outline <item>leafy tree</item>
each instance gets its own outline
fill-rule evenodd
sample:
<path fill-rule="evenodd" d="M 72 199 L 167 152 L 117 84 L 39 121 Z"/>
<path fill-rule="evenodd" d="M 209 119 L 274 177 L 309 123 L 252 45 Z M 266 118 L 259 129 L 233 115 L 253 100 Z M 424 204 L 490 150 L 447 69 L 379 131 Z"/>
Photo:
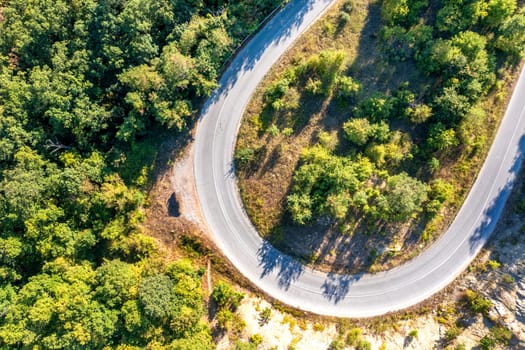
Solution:
<path fill-rule="evenodd" d="M 170 315 L 170 309 L 172 298 L 172 293 L 173 283 L 169 277 L 165 275 L 155 275 L 143 278 L 140 284 L 138 292 L 139 299 L 145 315 L 153 321 L 162 321 Z"/>
<path fill-rule="evenodd" d="M 326 50 L 309 58 L 303 65 L 299 65 L 296 69 L 297 75 L 301 76 L 306 79 L 309 79 L 310 83 L 306 87 L 310 92 L 315 94 L 319 93 L 327 96 L 331 94 L 336 86 L 339 77 L 343 69 L 346 57 L 343 51 Z"/>
<path fill-rule="evenodd" d="M 451 201 L 455 196 L 454 187 L 449 183 L 441 179 L 436 179 L 430 184 L 431 190 L 429 195 L 431 198 L 439 200 L 440 202 Z"/>
<path fill-rule="evenodd" d="M 1 263 L 0 272 L 0 277 L 4 281 L 9 281 L 13 282 L 19 280 L 21 277 L 17 267 L 17 258 L 22 255 L 23 244 L 18 238 L 14 237 L 8 237 L 6 238 L 0 238 L 0 259 Z"/>
<path fill-rule="evenodd" d="M 368 140 L 371 135 L 372 128 L 368 120 L 364 118 L 354 118 L 344 123 L 343 128 L 344 133 L 346 138 L 353 143 L 359 146 L 366 144 Z"/>
<path fill-rule="evenodd" d="M 453 147 L 458 145 L 458 140 L 455 133 L 454 129 L 446 129 L 442 123 L 438 123 L 431 126 L 429 132 L 429 136 L 427 141 L 429 145 L 432 149 L 440 151 L 444 151 L 448 150 Z"/>
<path fill-rule="evenodd" d="M 242 293 L 235 291 L 231 286 L 224 282 L 219 282 L 213 287 L 212 297 L 213 299 L 219 307 L 219 308 L 227 310 L 233 310 L 237 308 L 244 297 Z"/>
<path fill-rule="evenodd" d="M 496 40 L 496 47 L 514 58 L 518 60 L 525 56 L 525 11 L 521 10 L 519 13 L 505 20 L 499 28 L 498 33 L 499 34 Z"/>
<path fill-rule="evenodd" d="M 410 121 L 417 124 L 421 124 L 426 122 L 432 115 L 432 108 L 429 106 L 425 104 L 422 104 L 411 107 L 408 113 Z"/>
<path fill-rule="evenodd" d="M 511 16 L 515 11 L 517 7 L 517 0 L 489 0 L 486 7 L 487 14 L 484 20 L 489 26 L 494 27 L 498 26 Z"/>
<path fill-rule="evenodd" d="M 422 204 L 426 201 L 427 197 L 428 189 L 427 185 L 411 177 L 405 173 L 400 173 L 400 174 L 389 177 L 387 182 L 388 186 L 388 191 L 384 194 L 388 205 L 386 209 L 388 213 L 389 217 L 397 221 L 403 221 L 408 219 L 412 215 L 421 209 Z"/>
<path fill-rule="evenodd" d="M 356 117 L 361 118 L 366 118 L 373 122 L 387 121 L 391 117 L 394 110 L 394 101 L 392 97 L 377 94 L 376 96 L 369 97 L 360 102 L 358 106 L 354 110 Z"/>
<path fill-rule="evenodd" d="M 345 75 L 336 77 L 336 91 L 335 95 L 339 98 L 354 98 L 361 89 L 361 85 L 356 81 L 350 77 Z"/>
<path fill-rule="evenodd" d="M 111 308 L 118 308 L 126 302 L 135 298 L 137 294 L 138 276 L 138 271 L 134 266 L 118 260 L 113 260 L 109 261 L 105 261 L 96 271 L 96 282 L 97 280 L 96 294 L 99 299 Z"/>
<path fill-rule="evenodd" d="M 30 217 L 38 208 L 46 203 L 58 179 L 55 165 L 47 162 L 36 152 L 28 147 L 23 147 L 15 155 L 15 166 L 11 169 L 3 171 L 3 180 L 0 184 L 0 189 L 3 194 L 3 198 L 8 204 L 8 211 L 22 221 Z"/>
<path fill-rule="evenodd" d="M 442 6 L 437 15 L 437 21 L 436 25 L 439 30 L 443 32 L 447 32 L 454 34 L 469 28 L 477 23 L 482 12 L 483 12 L 481 6 L 483 2 L 474 0 L 446 0 L 442 2 Z"/>
<path fill-rule="evenodd" d="M 422 24 L 418 24 L 409 28 L 408 30 L 400 26 L 386 26 L 381 29 L 380 35 L 382 42 L 382 48 L 389 58 L 394 61 L 403 61 L 411 58 L 415 55 L 419 55 L 424 48 L 432 39 L 432 27 Z"/>
<path fill-rule="evenodd" d="M 136 155 L 139 147 L 147 150 L 156 146 L 148 145 L 149 136 L 167 128 L 181 133 L 194 115 L 194 109 L 217 85 L 217 78 L 224 63 L 245 36 L 257 29 L 260 22 L 278 3 L 268 0 L 244 0 L 229 4 L 223 2 L 150 0 L 95 1 L 1 0 L 0 39 L 0 243 L 0 308 L 2 312 L 0 343 L 5 347 L 36 347 L 60 349 L 116 347 L 125 348 L 149 348 L 212 349 L 213 343 L 209 326 L 202 319 L 204 308 L 200 274 L 181 263 L 167 266 L 158 263 L 156 241 L 142 233 L 144 189 L 151 167 Z"/>
<path fill-rule="evenodd" d="M 389 25 L 412 25 L 416 21 L 419 16 L 420 12 L 424 7 L 428 6 L 428 0 L 386 0 L 382 2 L 381 13 L 382 19 Z"/>
<path fill-rule="evenodd" d="M 388 24 L 403 23 L 408 15 L 410 11 L 408 0 L 387 0 L 383 1 L 381 11 L 382 19 Z"/>
<path fill-rule="evenodd" d="M 235 157 L 235 164 L 240 168 L 246 167 L 253 160 L 255 156 L 255 152 L 254 149 L 250 148 L 246 147 L 248 148 L 241 148 L 236 150 Z"/>
<path fill-rule="evenodd" d="M 447 87 L 442 90 L 443 91 L 435 96 L 432 108 L 435 112 L 435 117 L 445 125 L 457 125 L 468 112 L 471 107 L 471 105 L 467 97 L 457 92 L 456 88 Z"/>
<path fill-rule="evenodd" d="M 303 163 L 296 172 L 294 176 L 294 184 L 291 193 L 288 197 L 288 208 L 295 222 L 299 224 L 305 224 L 316 216 L 328 214 L 338 219 L 343 219 L 350 208 L 361 209 L 366 203 L 362 195 L 358 195 L 358 201 L 353 194 L 367 187 L 365 181 L 371 177 L 374 171 L 374 167 L 368 158 L 363 157 L 353 160 L 346 157 L 333 155 L 325 148 L 321 146 L 315 146 L 305 151 L 302 157 Z"/>
<path fill-rule="evenodd" d="M 91 292 L 95 274 L 93 270 L 86 264 L 74 266 L 63 259 L 59 259 L 44 266 L 43 273 L 32 277 L 27 284 L 21 288 L 6 315 L 3 324 L 0 328 L 0 337 L 4 344 L 12 346 L 34 346 L 38 345 L 57 348 L 100 347 L 107 344 L 108 340 L 115 330 L 117 319 L 116 313 L 106 309 L 91 297 Z"/>
<path fill-rule="evenodd" d="M 292 194 L 287 197 L 287 207 L 290 213 L 293 220 L 297 223 L 303 225 L 309 222 L 312 218 L 312 200 L 308 194 Z"/>

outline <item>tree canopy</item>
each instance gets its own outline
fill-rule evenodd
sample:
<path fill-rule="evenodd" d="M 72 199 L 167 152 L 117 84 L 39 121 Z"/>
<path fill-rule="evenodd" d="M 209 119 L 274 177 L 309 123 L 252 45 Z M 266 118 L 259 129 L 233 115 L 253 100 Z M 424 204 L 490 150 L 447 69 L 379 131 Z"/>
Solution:
<path fill-rule="evenodd" d="M 157 243 L 142 230 L 148 178 L 154 166 L 158 143 L 153 142 L 162 132 L 183 133 L 189 129 L 200 105 L 216 85 L 222 67 L 242 40 L 256 29 L 262 20 L 279 2 L 264 0 L 246 0 L 229 3 L 221 1 L 119 0 L 52 1 L 48 0 L 0 0 L 0 174 L 0 347 L 39 347 L 61 349 L 134 347 L 143 348 L 209 349 L 213 347 L 209 325 L 203 320 L 204 306 L 199 269 L 186 261 L 160 265 Z"/>

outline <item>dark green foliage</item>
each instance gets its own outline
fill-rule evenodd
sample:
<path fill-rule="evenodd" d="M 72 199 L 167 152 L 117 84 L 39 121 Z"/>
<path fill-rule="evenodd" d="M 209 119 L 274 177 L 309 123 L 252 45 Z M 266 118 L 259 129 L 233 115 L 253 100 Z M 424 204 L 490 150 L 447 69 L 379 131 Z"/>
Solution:
<path fill-rule="evenodd" d="M 413 24 L 417 21 L 423 8 L 428 6 L 428 0 L 383 0 L 381 15 L 383 20 L 389 25 L 405 25 L 409 26 Z"/>
<path fill-rule="evenodd" d="M 5 344 L 11 345 L 22 344 L 29 346 L 38 344 L 50 348 L 58 348 L 101 347 L 106 344 L 106 340 L 115 332 L 117 321 L 117 312 L 107 309 L 94 298 L 91 293 L 95 280 L 95 271 L 86 263 L 74 266 L 64 260 L 60 259 L 55 262 L 46 264 L 41 274 L 33 276 L 18 292 L 7 312 L 3 324 L 0 328 L 0 337 Z M 68 324 L 75 324 L 74 330 Z"/>
<path fill-rule="evenodd" d="M 343 129 L 345 137 L 350 141 L 358 146 L 361 146 L 367 143 L 369 138 L 372 133 L 372 129 L 371 125 L 366 118 L 356 118 L 348 121 L 343 125 Z"/>
<path fill-rule="evenodd" d="M 525 55 L 525 10 L 522 10 L 513 16 L 506 19 L 499 28 L 499 35 L 495 44 L 497 48 L 508 54 L 517 61 Z"/>
<path fill-rule="evenodd" d="M 314 95 L 318 94 L 327 96 L 331 95 L 339 77 L 343 70 L 346 57 L 342 51 L 335 51 L 327 50 L 309 58 L 307 62 L 301 65 L 296 68 L 297 75 L 308 81 L 305 87 L 306 91 Z"/>
<path fill-rule="evenodd" d="M 100 300 L 105 301 L 106 304 L 111 307 L 118 307 L 120 306 L 133 297 L 132 289 L 138 284 L 138 276 L 132 265 L 116 260 L 110 260 L 112 261 L 107 261 L 97 269 L 96 276 L 98 287 L 97 285 L 96 292 Z"/>
<path fill-rule="evenodd" d="M 318 146 L 306 151 L 303 156 L 303 164 L 295 173 L 292 193 L 288 198 L 288 207 L 294 220 L 298 223 L 303 224 L 309 221 L 312 217 L 328 214 L 338 219 L 343 219 L 351 208 L 362 209 L 367 202 L 367 197 L 365 180 L 369 179 L 373 172 L 373 166 L 367 158 L 362 158 L 354 161 L 348 158 L 333 155 L 323 148 Z"/>
<path fill-rule="evenodd" d="M 440 31 L 455 34 L 468 28 L 474 25 L 479 21 L 481 1 L 471 0 L 444 0 L 442 6 L 437 15 L 437 21 L 436 26 Z"/>
<path fill-rule="evenodd" d="M 393 115 L 394 109 L 394 98 L 390 96 L 380 95 L 378 95 L 365 99 L 356 107 L 354 112 L 356 116 L 362 118 L 366 118 L 374 122 L 387 121 Z"/>
<path fill-rule="evenodd" d="M 366 144 L 369 140 L 375 140 L 380 142 L 384 142 L 388 139 L 390 130 L 389 129 L 388 124 L 382 121 L 379 123 L 372 124 L 368 122 L 368 119 L 362 118 L 355 118 L 348 121 L 343 124 L 343 128 L 344 136 L 351 142 L 358 146 L 362 146 Z"/>
<path fill-rule="evenodd" d="M 251 148 L 241 148 L 236 150 L 235 155 L 234 157 L 236 166 L 242 168 L 246 166 L 254 159 L 255 155 L 255 151 Z"/>
<path fill-rule="evenodd" d="M 437 120 L 446 125 L 452 126 L 457 125 L 468 112 L 472 105 L 469 103 L 467 96 L 460 94 L 454 87 L 446 87 L 440 93 L 435 96 L 432 107 L 435 116 Z"/>
<path fill-rule="evenodd" d="M 155 241 L 142 233 L 146 186 L 153 171 L 162 131 L 181 132 L 192 123 L 197 107 L 215 86 L 220 71 L 234 49 L 279 2 L 247 0 L 234 2 L 124 0 L 120 1 L 13 0 L 1 1 L 0 34 L 0 306 L 2 317 L 0 328 L 0 346 L 13 348 L 96 349 L 121 345 L 141 348 L 170 346 L 175 349 L 212 349 L 213 345 L 209 326 L 201 321 L 204 311 L 200 274 L 187 261 L 161 267 Z"/>
<path fill-rule="evenodd" d="M 411 58 L 415 55 L 419 55 L 424 47 L 432 37 L 432 27 L 422 24 L 418 24 L 408 29 L 408 30 L 401 26 L 383 27 L 380 34 L 383 42 L 383 49 L 390 59 L 397 61 L 403 61 Z"/>
<path fill-rule="evenodd" d="M 484 336 L 481 340 L 480 338 L 479 347 L 482 350 L 490 350 L 494 349 L 496 345 L 496 341 L 492 338 L 488 336 Z"/>
<path fill-rule="evenodd" d="M 146 277 L 141 281 L 139 289 L 139 296 L 145 315 L 154 320 L 160 320 L 164 319 L 168 316 L 170 311 L 171 293 L 173 287 L 173 283 L 169 277 L 164 275 L 155 275 L 157 276 Z"/>
<path fill-rule="evenodd" d="M 446 129 L 442 123 L 437 123 L 430 126 L 429 131 L 429 135 L 427 141 L 428 144 L 431 149 L 441 151 L 445 151 L 450 149 L 455 146 L 457 146 L 459 142 L 454 129 Z"/>
<path fill-rule="evenodd" d="M 484 23 L 491 27 L 495 27 L 499 25 L 510 17 L 515 11 L 517 7 L 517 0 L 490 0 L 486 6 L 486 15 L 483 19 Z"/>

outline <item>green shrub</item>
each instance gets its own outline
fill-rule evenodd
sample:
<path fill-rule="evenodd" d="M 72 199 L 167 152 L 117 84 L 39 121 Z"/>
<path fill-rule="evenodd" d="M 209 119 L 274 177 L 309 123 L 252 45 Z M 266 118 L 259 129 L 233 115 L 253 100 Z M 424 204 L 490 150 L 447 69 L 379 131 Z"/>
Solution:
<path fill-rule="evenodd" d="M 346 12 L 342 11 L 339 15 L 339 22 L 342 26 L 343 25 L 349 22 L 351 18 L 350 14 Z"/>
<path fill-rule="evenodd" d="M 362 339 L 358 342 L 358 343 L 356 347 L 355 346 L 356 350 L 371 350 L 372 348 L 371 343 L 369 341 Z"/>
<path fill-rule="evenodd" d="M 451 342 L 458 337 L 461 332 L 461 330 L 457 327 L 454 326 L 447 329 L 444 334 L 444 338 L 447 343 Z"/>
<path fill-rule="evenodd" d="M 409 337 L 417 339 L 418 337 L 418 330 L 416 329 L 414 329 L 410 331 L 408 335 L 409 335 Z"/>
<path fill-rule="evenodd" d="M 266 306 L 259 314 L 259 323 L 262 325 L 268 323 L 269 320 L 271 316 L 271 308 L 267 307 Z"/>
<path fill-rule="evenodd" d="M 256 350 L 258 346 L 250 342 L 237 341 L 235 344 L 235 350 Z"/>
<path fill-rule="evenodd" d="M 318 322 L 313 325 L 313 330 L 318 331 L 316 332 L 321 332 L 325 330 L 325 325 L 321 323 Z"/>
<path fill-rule="evenodd" d="M 466 347 L 464 343 L 459 343 L 459 345 L 458 343 L 454 349 L 457 350 L 466 350 Z"/>
<path fill-rule="evenodd" d="M 495 340 L 488 336 L 484 336 L 480 341 L 479 345 L 481 350 L 491 350 L 495 348 L 496 344 Z"/>
<path fill-rule="evenodd" d="M 272 136 L 272 137 L 276 137 L 279 136 L 280 132 L 279 128 L 274 124 L 272 124 L 268 129 L 268 134 Z"/>
<path fill-rule="evenodd" d="M 328 349 L 331 350 L 342 350 L 345 348 L 345 344 L 344 343 L 340 337 L 339 337 L 331 341 Z"/>
<path fill-rule="evenodd" d="M 513 334 L 512 331 L 507 328 L 503 326 L 495 326 L 490 330 L 491 336 L 495 341 L 503 345 L 509 345 L 511 339 Z"/>
<path fill-rule="evenodd" d="M 341 10 L 349 14 L 353 11 L 353 1 L 349 0 L 345 0 L 343 4 Z"/>
<path fill-rule="evenodd" d="M 349 331 L 349 332 L 346 339 L 346 344 L 352 346 L 356 347 L 359 343 L 362 332 L 360 328 L 354 328 Z"/>
<path fill-rule="evenodd" d="M 257 346 L 263 343 L 263 339 L 261 335 L 257 333 L 258 334 L 254 334 L 250 337 L 249 342 L 254 345 Z"/>
<path fill-rule="evenodd" d="M 293 135 L 294 130 L 291 128 L 287 128 L 289 127 L 282 129 L 282 134 L 287 137 L 291 137 L 289 136 Z"/>
<path fill-rule="evenodd" d="M 506 273 L 507 274 L 503 274 L 501 277 L 502 282 L 508 284 L 513 284 L 515 281 L 513 277 L 510 274 Z"/>
<path fill-rule="evenodd" d="M 233 314 L 230 310 L 226 309 L 221 309 L 217 312 L 216 316 L 217 322 L 218 327 L 223 330 L 227 330 L 231 328 L 231 323 L 233 319 Z"/>
<path fill-rule="evenodd" d="M 464 296 L 465 302 L 466 300 L 467 305 L 473 312 L 478 313 L 487 314 L 492 307 L 492 302 L 489 300 L 482 297 L 482 296 L 471 290 L 466 290 Z"/>
<path fill-rule="evenodd" d="M 215 301 L 219 308 L 224 309 L 229 309 L 233 310 L 237 308 L 241 301 L 244 297 L 244 293 L 237 292 L 228 284 L 224 282 L 218 282 L 215 286 L 212 293 L 212 297 L 214 301 Z"/>
<path fill-rule="evenodd" d="M 281 98 L 285 95 L 288 90 L 291 83 L 287 78 L 283 78 L 283 79 L 277 81 L 270 85 L 267 89 L 265 95 L 265 100 L 270 103 L 276 100 Z"/>
<path fill-rule="evenodd" d="M 495 270 L 499 268 L 501 265 L 501 263 L 496 260 L 493 260 L 491 259 L 487 261 L 488 266 L 492 269 L 490 270 Z"/>
<path fill-rule="evenodd" d="M 366 118 L 354 118 L 344 123 L 343 128 L 344 134 L 347 139 L 351 142 L 359 146 L 366 144 L 370 136 L 372 128 L 369 122 Z"/>
<path fill-rule="evenodd" d="M 234 160 L 237 167 L 242 168 L 248 165 L 254 159 L 255 155 L 255 150 L 252 148 L 246 147 L 242 147 L 244 148 L 239 148 L 235 153 Z"/>

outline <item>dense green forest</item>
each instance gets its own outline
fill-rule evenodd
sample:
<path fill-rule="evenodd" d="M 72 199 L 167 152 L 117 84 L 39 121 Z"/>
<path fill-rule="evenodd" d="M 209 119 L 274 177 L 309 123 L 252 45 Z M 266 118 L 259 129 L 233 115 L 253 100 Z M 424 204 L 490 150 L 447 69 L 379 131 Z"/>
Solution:
<path fill-rule="evenodd" d="M 254 30 L 279 2 L 266 0 L 247 0 L 234 2 L 190 0 L 0 0 L 0 347 L 67 349 L 114 347 L 125 349 L 137 348 L 208 349 L 213 347 L 201 285 L 202 269 L 185 260 L 165 264 L 159 256 L 155 241 L 141 232 L 147 188 L 153 164 L 147 139 L 166 131 L 183 134 L 191 126 L 200 104 L 215 86 L 222 67 L 242 40 Z"/>
<path fill-rule="evenodd" d="M 250 215 L 260 230 L 286 249 L 293 237 L 333 231 L 319 223 L 327 222 L 337 231 L 350 235 L 362 233 L 380 238 L 383 251 L 398 238 L 403 242 L 408 237 L 414 242 L 431 240 L 438 222 L 442 222 L 443 207 L 458 206 L 472 175 L 468 170 L 478 166 L 490 144 L 491 132 L 502 114 L 484 107 L 488 100 L 504 105 L 506 99 L 504 81 L 515 72 L 525 53 L 525 11 L 516 0 L 384 0 L 380 2 L 344 1 L 317 30 L 326 40 L 305 40 L 290 58 L 288 66 L 272 76 L 249 108 L 238 144 L 236 159 L 240 171 L 242 192 Z M 355 261 L 356 250 L 369 251 L 372 262 L 379 248 L 369 249 L 370 240 L 362 236 L 359 246 L 349 241 L 355 252 L 330 250 L 342 260 Z M 316 243 L 308 243 L 312 253 L 308 260 L 317 260 Z M 276 190 L 273 178 L 287 183 Z M 460 164 L 467 175 L 458 176 Z M 399 232 L 407 232 L 411 233 L 400 237 Z M 282 198 L 274 193 L 285 193 Z"/>

